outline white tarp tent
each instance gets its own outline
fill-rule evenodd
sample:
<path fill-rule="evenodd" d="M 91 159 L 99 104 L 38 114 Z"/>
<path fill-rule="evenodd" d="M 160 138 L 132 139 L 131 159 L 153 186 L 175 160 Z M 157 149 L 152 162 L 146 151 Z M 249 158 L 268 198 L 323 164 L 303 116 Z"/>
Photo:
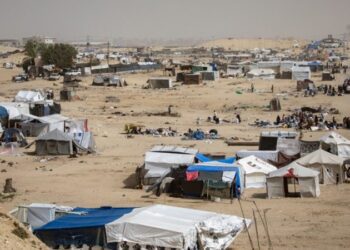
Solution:
<path fill-rule="evenodd" d="M 5 103 L 0 103 L 0 106 L 4 107 L 7 111 L 9 115 L 9 119 L 13 119 L 18 116 L 21 115 L 26 114 L 30 114 L 29 105 L 28 103 L 18 103 L 14 102 L 8 103 L 3 102 Z"/>
<path fill-rule="evenodd" d="M 293 178 L 298 180 L 299 187 L 300 197 L 317 197 L 320 195 L 319 180 L 318 176 L 320 172 L 304 167 L 295 161 L 284 167 L 270 173 L 266 179 L 267 183 L 267 190 L 268 198 L 277 198 L 286 197 L 288 193 L 288 180 Z"/>
<path fill-rule="evenodd" d="M 321 148 L 331 153 L 339 156 L 343 158 L 350 158 L 350 141 L 346 138 L 335 132 L 330 132 L 324 136 L 320 139 L 321 143 Z"/>
<path fill-rule="evenodd" d="M 241 159 L 252 155 L 257 157 L 263 160 L 268 161 L 278 162 L 278 152 L 280 151 L 275 151 L 259 150 L 255 151 L 247 150 L 240 150 L 236 152 L 236 155 L 238 159 Z"/>
<path fill-rule="evenodd" d="M 194 163 L 195 156 L 198 151 L 194 149 L 172 146 L 155 146 L 150 152 L 146 152 L 145 159 L 145 169 L 147 172 L 144 178 L 158 178 L 169 172 L 173 168 L 177 168 L 181 165 L 188 165 Z"/>
<path fill-rule="evenodd" d="M 321 149 L 319 149 L 297 160 L 298 163 L 308 168 L 316 170 L 320 172 L 320 178 L 319 176 L 320 183 L 326 184 L 330 184 L 343 183 L 345 177 L 343 169 L 343 165 L 344 159 L 336 155 L 327 152 Z"/>
<path fill-rule="evenodd" d="M 302 81 L 311 78 L 311 71 L 309 67 L 305 67 L 293 66 L 292 69 L 292 80 Z"/>
<path fill-rule="evenodd" d="M 15 97 L 15 102 L 19 102 L 32 103 L 45 101 L 45 97 L 41 94 L 42 93 L 38 91 L 34 91 L 20 90 Z"/>
<path fill-rule="evenodd" d="M 49 204 L 33 203 L 27 206 L 20 206 L 11 211 L 10 215 L 14 217 L 22 223 L 27 224 L 32 228 L 37 228 L 42 226 L 55 219 L 56 217 L 56 213 L 66 213 L 72 211 L 73 209 L 72 207 L 64 206 L 59 206 L 55 204 Z"/>
<path fill-rule="evenodd" d="M 273 79 L 275 78 L 275 74 L 274 70 L 270 69 L 251 69 L 247 74 L 248 78 L 252 78 L 255 79 L 257 78 L 269 80 L 267 79 Z"/>
<path fill-rule="evenodd" d="M 148 246 L 161 247 L 176 249 L 191 249 L 195 248 L 198 242 L 201 249 L 223 249 L 227 248 L 244 228 L 244 223 L 243 218 L 238 217 L 191 209 L 160 205 L 154 205 L 143 208 L 138 208 L 105 226 L 107 239 L 107 243 L 120 242 L 126 242 L 129 244 L 138 244 L 142 247 Z M 250 220 L 245 219 L 249 227 Z"/>
<path fill-rule="evenodd" d="M 278 169 L 274 166 L 258 158 L 253 155 L 250 156 L 237 161 L 237 164 L 243 168 L 245 188 L 262 188 L 266 187 L 266 176 L 271 172 L 276 170 Z"/>

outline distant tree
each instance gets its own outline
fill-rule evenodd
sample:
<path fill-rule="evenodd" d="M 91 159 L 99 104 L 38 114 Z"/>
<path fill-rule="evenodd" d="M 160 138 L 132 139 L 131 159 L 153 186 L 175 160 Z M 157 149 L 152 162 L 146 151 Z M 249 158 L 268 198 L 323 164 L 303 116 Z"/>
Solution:
<path fill-rule="evenodd" d="M 68 44 L 53 44 L 55 45 L 51 45 L 45 46 L 45 47 L 41 52 L 41 57 L 43 61 L 44 64 L 53 64 L 60 68 L 68 68 L 72 67 L 73 63 L 73 59 L 76 57 L 77 53 L 76 49 L 72 46 Z"/>
<path fill-rule="evenodd" d="M 22 63 L 22 67 L 25 73 L 28 73 L 29 67 L 33 65 L 34 65 L 34 58 L 30 57 L 27 57 L 23 59 Z"/>
<path fill-rule="evenodd" d="M 28 57 L 29 56 L 31 58 L 36 58 L 41 52 L 45 47 L 45 44 L 39 42 L 35 40 L 29 40 L 25 45 L 25 51 Z"/>

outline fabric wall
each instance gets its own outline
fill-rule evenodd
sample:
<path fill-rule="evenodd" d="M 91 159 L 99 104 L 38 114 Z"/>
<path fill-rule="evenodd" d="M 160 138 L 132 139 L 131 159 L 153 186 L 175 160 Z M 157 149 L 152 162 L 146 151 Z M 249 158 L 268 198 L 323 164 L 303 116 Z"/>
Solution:
<path fill-rule="evenodd" d="M 268 198 L 278 198 L 285 197 L 284 186 L 283 177 L 275 177 L 271 178 L 267 178 L 267 190 Z"/>
<path fill-rule="evenodd" d="M 308 177 L 306 178 L 298 178 L 299 184 L 299 188 L 301 197 L 317 197 L 320 195 L 319 182 L 318 177 Z"/>

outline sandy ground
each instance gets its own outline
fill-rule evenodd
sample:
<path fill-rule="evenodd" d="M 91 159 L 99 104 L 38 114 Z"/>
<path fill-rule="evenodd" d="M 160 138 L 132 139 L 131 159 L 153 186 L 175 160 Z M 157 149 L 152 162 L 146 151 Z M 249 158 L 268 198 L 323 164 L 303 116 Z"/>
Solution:
<path fill-rule="evenodd" d="M 232 38 L 227 38 L 223 39 L 219 39 L 206 42 L 202 43 L 201 46 L 210 48 L 211 47 L 222 47 L 226 49 L 230 49 L 233 50 L 237 49 L 244 50 L 242 49 L 267 48 L 291 49 L 293 46 L 297 44 L 301 47 L 305 45 L 307 42 L 306 40 L 294 39 L 268 39 L 264 38 L 258 39 L 252 39 Z"/>
<path fill-rule="evenodd" d="M 151 128 L 170 127 L 177 129 L 181 133 L 198 127 L 204 130 L 216 128 L 221 136 L 228 138 L 234 136 L 247 140 L 258 141 L 259 132 L 267 130 L 249 126 L 256 118 L 274 121 L 277 115 L 288 114 L 288 110 L 302 106 L 316 107 L 320 105 L 339 109 L 341 114 L 335 116 L 339 122 L 344 115 L 349 116 L 350 95 L 339 97 L 330 97 L 320 94 L 314 97 L 303 97 L 295 91 L 296 83 L 290 80 L 253 80 L 257 93 L 248 93 L 252 82 L 245 79 L 225 79 L 199 86 L 181 86 L 171 90 L 146 90 L 141 88 L 149 77 L 162 75 L 162 71 L 142 74 L 129 74 L 124 76 L 130 86 L 120 88 L 91 86 L 92 77 L 84 78 L 78 93 L 82 100 L 71 102 L 62 102 L 62 114 L 69 117 L 88 118 L 90 129 L 94 132 L 98 150 L 98 154 L 75 158 L 61 157 L 49 157 L 47 162 L 40 162 L 40 158 L 29 154 L 34 151 L 34 147 L 24 151 L 21 157 L 2 156 L 0 162 L 0 170 L 7 170 L 0 173 L 0 185 L 7 178 L 12 178 L 17 194 L 14 199 L 0 204 L 0 210 L 7 212 L 17 205 L 35 202 L 54 203 L 75 206 L 98 207 L 103 205 L 122 206 L 143 206 L 153 204 L 166 204 L 212 211 L 242 216 L 238 202 L 225 200 L 218 203 L 202 200 L 171 198 L 163 194 L 160 198 L 148 194 L 144 191 L 124 188 L 123 181 L 133 173 L 136 167 L 143 163 L 144 153 L 154 145 L 161 144 L 169 144 L 193 146 L 206 153 L 224 153 L 232 157 L 236 151 L 245 147 L 228 147 L 223 140 L 209 141 L 184 141 L 179 137 L 158 137 L 138 135 L 128 140 L 123 132 L 124 125 L 131 122 Z M 350 184 L 344 184 L 337 186 L 321 186 L 321 197 L 314 199 L 265 199 L 265 190 L 259 189 L 245 191 L 244 198 L 256 201 L 260 209 L 270 208 L 267 216 L 274 249 L 347 249 L 350 243 Z M 39 79 L 22 83 L 14 83 L 10 81 L 12 75 L 19 73 L 21 69 L 6 70 L 0 67 L 0 101 L 10 101 L 20 89 L 54 88 L 56 98 L 62 85 L 61 81 L 51 82 Z M 241 112 L 242 124 L 226 124 L 216 125 L 204 121 L 215 109 L 221 118 L 233 119 L 235 106 Z M 173 110 L 181 114 L 181 117 L 130 116 L 133 113 L 166 111 L 169 104 L 176 106 Z M 269 104 L 270 99 L 282 92 L 287 94 L 280 97 L 283 111 L 277 112 L 264 111 L 264 107 Z M 242 233 L 232 247 L 236 249 L 250 249 L 247 233 Z M 252 202 L 242 201 L 245 217 L 252 218 Z M 258 220 L 261 245 L 266 249 L 267 245 L 261 222 Z M 326 132 L 306 132 L 305 139 L 317 139 Z M 346 76 L 339 73 L 336 81 L 326 83 L 335 86 L 341 83 Z M 121 102 L 105 103 L 106 96 L 117 96 Z M 350 130 L 339 129 L 339 133 L 350 139 Z M 249 231 L 257 247 L 254 225 Z M 321 84 L 320 75 L 314 75 L 313 79 L 317 85 Z M 200 126 L 196 125 L 197 116 L 203 119 Z M 272 84 L 274 84 L 275 94 L 269 92 Z M 125 116 L 116 115 L 115 112 L 124 112 Z M 237 94 L 235 90 L 242 90 L 243 94 Z M 5 61 L 10 59 L 1 59 L 1 65 Z M 246 110 L 241 108 L 246 105 Z"/>
<path fill-rule="evenodd" d="M 26 249 L 36 249 L 41 250 L 48 249 L 45 244 L 44 244 L 38 239 L 34 236 L 23 226 L 20 223 L 16 222 L 5 214 L 0 213 L 0 245 L 1 249 L 11 250 Z"/>

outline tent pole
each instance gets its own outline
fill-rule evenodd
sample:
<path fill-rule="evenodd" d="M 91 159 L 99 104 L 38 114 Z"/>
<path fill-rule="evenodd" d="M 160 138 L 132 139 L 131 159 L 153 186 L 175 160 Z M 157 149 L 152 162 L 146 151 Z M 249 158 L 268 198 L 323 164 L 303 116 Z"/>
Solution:
<path fill-rule="evenodd" d="M 238 198 L 238 201 L 242 215 L 244 224 L 245 226 L 245 228 L 247 232 L 249 240 L 251 247 L 252 250 L 254 250 L 254 247 L 251 236 L 250 235 L 246 221 L 243 210 L 241 203 L 240 198 Z"/>
<path fill-rule="evenodd" d="M 255 227 L 256 233 L 257 238 L 258 248 L 260 250 L 259 234 L 258 231 L 257 222 L 255 213 L 254 209 L 252 209 L 253 213 Z"/>

